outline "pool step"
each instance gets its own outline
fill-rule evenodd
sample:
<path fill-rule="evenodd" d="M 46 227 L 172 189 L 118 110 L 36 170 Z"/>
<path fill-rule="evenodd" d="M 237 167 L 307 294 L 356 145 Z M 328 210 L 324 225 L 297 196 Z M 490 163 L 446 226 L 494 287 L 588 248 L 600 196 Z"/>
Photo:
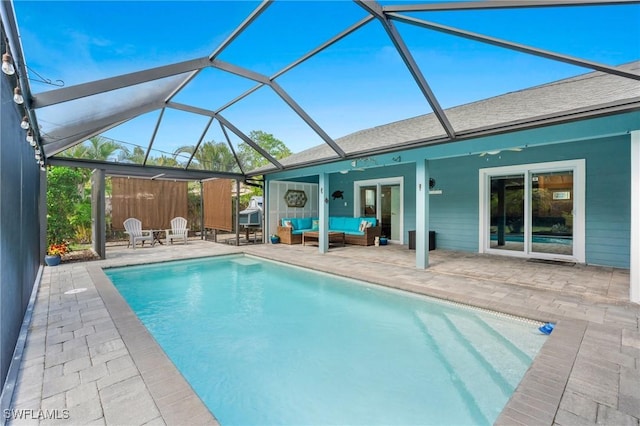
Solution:
<path fill-rule="evenodd" d="M 531 363 L 532 359 L 509 340 L 488 324 L 493 323 L 492 318 L 471 317 L 454 313 L 446 313 L 445 316 L 452 326 L 468 343 L 475 353 L 480 362 L 491 371 L 497 383 L 510 395 L 521 379 L 522 375 Z"/>
<path fill-rule="evenodd" d="M 423 330 L 437 347 L 451 372 L 454 383 L 462 383 L 456 386 L 463 398 L 469 401 L 470 409 L 480 411 L 486 422 L 491 423 L 486 419 L 496 419 L 503 405 L 495 401 L 506 403 L 515 388 L 514 379 L 508 380 L 497 363 L 501 357 L 507 355 L 508 349 L 499 341 L 489 336 L 489 332 L 481 326 L 473 323 L 474 319 L 465 314 L 459 315 L 449 312 L 442 316 L 426 312 L 416 312 L 416 316 L 424 326 Z"/>

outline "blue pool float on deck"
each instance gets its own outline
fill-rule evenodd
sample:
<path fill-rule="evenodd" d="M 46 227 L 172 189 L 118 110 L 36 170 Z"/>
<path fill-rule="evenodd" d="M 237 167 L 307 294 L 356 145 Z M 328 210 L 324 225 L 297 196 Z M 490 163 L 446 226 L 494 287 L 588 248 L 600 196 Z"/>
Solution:
<path fill-rule="evenodd" d="M 539 327 L 538 330 L 544 334 L 548 335 L 552 332 L 554 328 L 554 324 L 552 323 L 545 323 L 545 324 Z"/>

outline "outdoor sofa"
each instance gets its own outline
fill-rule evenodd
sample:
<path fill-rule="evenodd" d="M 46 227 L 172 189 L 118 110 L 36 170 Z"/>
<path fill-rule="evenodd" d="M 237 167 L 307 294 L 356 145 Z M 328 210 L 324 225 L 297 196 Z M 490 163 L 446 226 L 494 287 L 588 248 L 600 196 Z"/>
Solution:
<path fill-rule="evenodd" d="M 377 223 L 376 218 L 368 217 L 349 217 L 331 216 L 329 219 L 329 232 L 343 232 L 345 235 L 345 243 L 365 246 L 369 246 L 374 244 L 375 237 L 381 235 L 381 228 Z M 302 236 L 304 232 L 313 231 L 318 231 L 318 218 L 282 218 L 277 232 L 281 242 L 285 244 L 298 244 L 302 243 Z M 368 223 L 368 225 L 362 223 L 364 222 Z"/>

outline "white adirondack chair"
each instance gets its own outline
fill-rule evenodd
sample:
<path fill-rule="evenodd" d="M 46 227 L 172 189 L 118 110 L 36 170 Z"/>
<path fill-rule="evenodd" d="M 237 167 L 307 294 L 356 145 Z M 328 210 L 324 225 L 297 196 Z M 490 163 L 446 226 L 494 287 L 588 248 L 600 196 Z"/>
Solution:
<path fill-rule="evenodd" d="M 186 245 L 188 236 L 187 221 L 184 217 L 176 217 L 171 220 L 171 229 L 166 229 L 165 232 L 167 242 L 173 243 L 174 240 L 182 240 Z"/>
<path fill-rule="evenodd" d="M 142 230 L 142 222 L 135 218 L 129 218 L 124 221 L 125 233 L 129 234 L 130 239 L 128 246 L 132 245 L 134 250 L 137 242 L 141 242 L 141 245 L 144 246 L 144 242 L 149 241 L 153 247 L 155 242 L 154 239 L 152 230 Z"/>

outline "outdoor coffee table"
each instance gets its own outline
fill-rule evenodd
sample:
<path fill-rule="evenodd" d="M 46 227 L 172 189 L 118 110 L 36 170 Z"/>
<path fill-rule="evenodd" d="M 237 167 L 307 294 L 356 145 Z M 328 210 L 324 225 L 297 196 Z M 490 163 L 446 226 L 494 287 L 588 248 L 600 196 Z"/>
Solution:
<path fill-rule="evenodd" d="M 345 236 L 344 232 L 328 232 L 329 246 L 333 243 L 341 243 L 344 248 L 345 245 Z M 309 241 L 315 242 L 319 244 L 319 231 L 308 231 L 303 233 L 302 237 L 302 241 L 303 247 Z"/>

